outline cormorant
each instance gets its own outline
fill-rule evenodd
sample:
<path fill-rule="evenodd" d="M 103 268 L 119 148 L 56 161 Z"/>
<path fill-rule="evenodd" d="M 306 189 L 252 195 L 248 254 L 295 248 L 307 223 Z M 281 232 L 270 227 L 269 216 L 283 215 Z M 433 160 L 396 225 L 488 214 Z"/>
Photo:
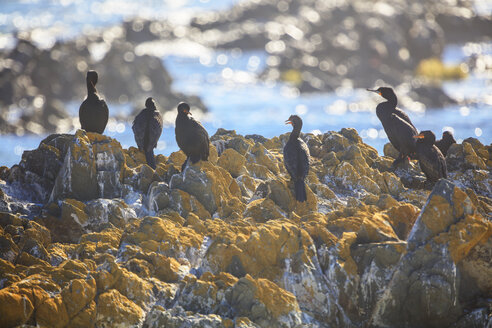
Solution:
<path fill-rule="evenodd" d="M 295 195 L 296 200 L 302 202 L 306 201 L 307 198 L 304 181 L 309 171 L 310 159 L 310 155 L 308 147 L 304 141 L 299 137 L 302 126 L 302 119 L 296 115 L 291 115 L 285 123 L 293 125 L 293 129 L 283 150 L 284 160 L 284 164 L 294 183 Z"/>
<path fill-rule="evenodd" d="M 375 90 L 367 89 L 380 95 L 388 101 L 377 104 L 376 113 L 381 122 L 390 142 L 399 152 L 398 158 L 393 162 L 393 166 L 395 166 L 405 159 L 408 156 L 415 158 L 415 154 L 416 152 L 414 136 L 418 134 L 417 130 L 406 113 L 396 107 L 397 105 L 397 98 L 392 88 L 386 87 L 381 87 Z"/>
<path fill-rule="evenodd" d="M 178 114 L 176 119 L 175 134 L 177 143 L 180 149 L 186 154 L 187 158 L 185 162 L 182 166 L 182 172 L 190 159 L 193 164 L 200 160 L 208 160 L 209 152 L 209 137 L 207 132 L 200 122 L 196 121 L 194 118 L 190 117 L 190 106 L 186 103 L 182 102 L 177 106 Z"/>
<path fill-rule="evenodd" d="M 444 131 L 442 135 L 442 139 L 439 140 L 435 142 L 435 144 L 439 149 L 444 156 L 445 158 L 451 145 L 456 143 L 456 141 L 453 136 L 452 132 L 448 131 Z"/>
<path fill-rule="evenodd" d="M 156 146 L 162 132 L 163 126 L 162 117 L 156 107 L 155 101 L 152 97 L 148 97 L 145 103 L 146 108 L 143 109 L 135 118 L 133 122 L 132 129 L 134 133 L 135 140 L 139 149 L 145 153 L 147 164 L 154 169 L 156 168 L 154 154 L 153 150 Z"/>
<path fill-rule="evenodd" d="M 98 80 L 98 75 L 96 71 L 92 70 L 87 72 L 86 81 L 88 95 L 79 108 L 79 117 L 81 128 L 88 132 L 95 132 L 101 134 L 104 132 L 108 119 L 109 111 L 105 101 L 99 96 L 95 87 Z"/>
<path fill-rule="evenodd" d="M 431 131 L 427 130 L 420 133 L 420 134 L 413 137 L 417 140 L 416 145 L 417 155 L 419 162 L 420 166 L 422 170 L 426 176 L 427 180 L 431 182 L 435 182 L 441 178 L 447 178 L 447 171 L 446 162 L 444 157 L 440 150 L 434 145 L 435 141 L 435 134 Z"/>

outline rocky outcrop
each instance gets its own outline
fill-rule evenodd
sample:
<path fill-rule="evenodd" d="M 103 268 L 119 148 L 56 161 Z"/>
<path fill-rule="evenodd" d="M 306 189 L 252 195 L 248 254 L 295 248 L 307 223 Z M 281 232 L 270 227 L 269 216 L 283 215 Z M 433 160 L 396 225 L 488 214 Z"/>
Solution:
<path fill-rule="evenodd" d="M 0 70 L 0 132 L 5 133 L 16 133 L 20 135 L 26 132 L 40 134 L 67 131 L 73 128 L 74 120 L 64 107 L 66 103 L 72 101 L 81 103 L 86 95 L 85 74 L 88 69 L 95 69 L 99 74 L 98 91 L 104 96 L 109 104 L 111 117 L 115 115 L 111 110 L 111 104 L 122 104 L 130 102 L 135 109 L 140 109 L 150 91 L 163 110 L 171 110 L 181 101 L 185 100 L 195 107 L 206 110 L 198 97 L 184 95 L 171 89 L 172 79 L 159 57 L 137 53 L 135 49 L 138 44 L 127 43 L 124 35 L 110 30 L 100 35 L 82 36 L 75 40 L 57 42 L 49 49 L 41 49 L 28 39 L 19 38 L 14 48 L 0 51 L 0 60 L 6 63 Z M 16 110 L 16 121 L 12 120 L 10 113 Z M 127 120 L 127 116 L 120 119 Z"/>
<path fill-rule="evenodd" d="M 0 171 L 3 181 L 0 185 L 5 210 L 0 215 L 0 326 L 37 325 L 59 327 L 332 327 L 394 327 L 483 327 L 490 323 L 492 233 L 490 187 L 491 149 L 470 138 L 451 148 L 447 158 L 450 162 L 449 180 L 440 180 L 429 192 L 417 163 L 412 161 L 395 171 L 391 170 L 392 158 L 378 155 L 376 150 L 364 143 L 355 130 L 349 129 L 317 135 L 302 134 L 313 156 L 311 170 L 306 180 L 307 202 L 297 203 L 292 195 L 293 187 L 282 163 L 282 148 L 288 138 L 287 134 L 269 139 L 258 136 L 244 137 L 220 128 L 213 137 L 209 161 L 189 165 L 180 173 L 185 157 L 181 152 L 157 156 L 155 171 L 145 164 L 145 156 L 135 148 L 123 149 L 115 139 L 79 130 L 75 135 L 53 135 L 42 141 L 38 149 L 26 152 L 20 164 Z M 37 196 L 38 206 L 27 206 Z M 385 152 L 392 155 L 391 147 L 386 147 Z"/>
<path fill-rule="evenodd" d="M 374 6 L 359 0 L 347 0 L 321 4 L 311 0 L 295 0 L 281 2 L 264 0 L 242 3 L 222 12 L 202 13 L 191 22 L 191 26 L 200 32 L 191 33 L 193 38 L 215 48 L 250 50 L 265 50 L 269 56 L 263 78 L 269 81 L 282 81 L 290 83 L 302 92 L 325 91 L 330 92 L 341 86 L 364 88 L 371 86 L 378 80 L 393 86 L 403 84 L 416 77 L 416 69 L 422 61 L 431 58 L 441 58 L 445 44 L 486 39 L 492 24 L 490 16 L 480 16 L 474 12 L 473 4 L 463 0 L 452 5 L 440 5 L 433 1 L 421 1 L 417 6 L 411 1 L 380 1 Z M 438 108 L 457 102 L 444 93 L 441 87 L 419 78 L 413 82 L 409 96 L 430 108 Z M 455 77 L 467 75 L 459 69 Z"/>

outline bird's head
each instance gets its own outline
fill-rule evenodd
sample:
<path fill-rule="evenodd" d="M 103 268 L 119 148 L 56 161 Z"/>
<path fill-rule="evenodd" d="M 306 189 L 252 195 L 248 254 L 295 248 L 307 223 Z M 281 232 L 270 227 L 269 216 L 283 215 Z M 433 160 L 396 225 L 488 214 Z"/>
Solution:
<path fill-rule="evenodd" d="M 87 73 L 86 78 L 87 82 L 92 84 L 92 86 L 95 86 L 97 84 L 98 80 L 98 73 L 94 70 L 89 70 Z"/>
<path fill-rule="evenodd" d="M 156 110 L 156 104 L 153 98 L 152 97 L 148 97 L 146 100 L 145 104 L 146 108 Z"/>
<path fill-rule="evenodd" d="M 415 136 L 414 137 L 418 143 L 422 143 L 431 145 L 435 143 L 436 138 L 434 133 L 433 132 L 429 130 L 424 130 L 426 131 L 421 131 L 420 134 L 419 134 Z"/>
<path fill-rule="evenodd" d="M 302 128 L 302 119 L 297 115 L 291 115 L 288 120 L 285 121 L 285 124 L 289 124 L 293 125 L 294 128 L 299 127 L 299 129 Z"/>
<path fill-rule="evenodd" d="M 455 141 L 454 137 L 451 131 L 444 131 L 442 135 L 442 139 L 445 140 Z"/>
<path fill-rule="evenodd" d="M 377 89 L 365 89 L 368 91 L 374 92 L 378 94 L 384 98 L 388 100 L 395 98 L 396 96 L 392 88 L 388 87 L 380 87 Z"/>
<path fill-rule="evenodd" d="M 190 107 L 187 103 L 183 102 L 180 102 L 177 107 L 178 113 L 183 113 L 187 115 L 191 115 L 190 108 Z"/>

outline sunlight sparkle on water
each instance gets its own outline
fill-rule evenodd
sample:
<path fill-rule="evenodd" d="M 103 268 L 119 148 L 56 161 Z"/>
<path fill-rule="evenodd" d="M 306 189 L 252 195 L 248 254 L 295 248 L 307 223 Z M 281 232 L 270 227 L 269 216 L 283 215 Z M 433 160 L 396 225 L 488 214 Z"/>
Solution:
<path fill-rule="evenodd" d="M 460 110 L 460 114 L 463 116 L 468 116 L 470 114 L 470 110 L 469 108 L 464 106 L 465 107 L 461 107 Z"/>

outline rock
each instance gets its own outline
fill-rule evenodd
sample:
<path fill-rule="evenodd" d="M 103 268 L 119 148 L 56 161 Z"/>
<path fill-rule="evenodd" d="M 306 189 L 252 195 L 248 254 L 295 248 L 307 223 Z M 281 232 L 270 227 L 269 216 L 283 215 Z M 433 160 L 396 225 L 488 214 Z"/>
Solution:
<path fill-rule="evenodd" d="M 63 300 L 64 304 L 66 305 L 67 313 L 70 319 L 73 319 L 77 315 L 88 305 L 93 301 L 96 295 L 96 281 L 91 277 L 88 280 L 78 279 L 71 280 L 69 284 L 63 289 L 61 293 Z"/>
<path fill-rule="evenodd" d="M 277 4 L 267 1 L 261 1 L 243 5 L 237 5 L 218 13 L 206 13 L 198 15 L 191 21 L 193 39 L 208 39 L 207 45 L 228 49 L 235 48 L 265 50 L 273 59 L 261 76 L 268 81 L 281 81 L 289 83 L 301 92 L 333 91 L 344 82 L 360 89 L 374 82 L 373 76 L 377 75 L 387 84 L 403 86 L 410 78 L 415 87 L 411 97 L 429 108 L 438 108 L 455 102 L 439 88 L 423 79 L 415 79 L 416 68 L 422 60 L 441 57 L 445 46 L 451 40 L 467 40 L 487 35 L 486 30 L 492 24 L 490 17 L 481 15 L 468 3 L 463 2 L 453 8 L 436 6 L 432 1 L 423 1 L 417 11 L 408 0 L 398 4 L 386 3 L 389 14 L 367 7 L 360 6 L 360 1 L 343 1 L 335 5 L 319 6 L 307 9 L 308 3 L 304 1 L 290 2 L 279 9 Z M 296 26 L 295 31 L 289 28 L 290 24 Z M 214 37 L 210 40 L 209 35 L 213 33 Z M 272 26 L 277 28 L 272 33 Z M 329 28 L 336 25 L 336 29 Z"/>
<path fill-rule="evenodd" d="M 144 318 L 144 313 L 142 309 L 122 295 L 115 289 L 112 289 L 99 295 L 96 311 L 97 311 L 96 318 L 96 326 L 117 325 L 130 327 L 137 324 Z"/>
<path fill-rule="evenodd" d="M 300 311 L 294 295 L 282 289 L 273 283 L 265 279 L 254 280 L 251 276 L 247 275 L 237 281 L 237 282 L 226 295 L 226 299 L 237 316 L 245 316 L 250 318 L 260 326 L 277 325 L 281 322 L 288 326 L 301 324 Z"/>
<path fill-rule="evenodd" d="M 236 183 L 228 172 L 207 162 L 200 161 L 197 165 L 190 165 L 180 174 L 175 174 L 171 179 L 169 185 L 171 189 L 178 189 L 186 192 L 195 197 L 207 210 L 210 214 L 214 214 L 221 204 L 225 203 L 229 199 L 233 197 L 240 197 L 240 191 Z"/>
<path fill-rule="evenodd" d="M 413 228 L 408 239 L 408 253 L 401 259 L 383 296 L 378 302 L 373 313 L 373 325 L 384 325 L 397 323 L 405 323 L 409 325 L 427 325 L 431 327 L 451 324 L 456 321 L 463 313 L 462 303 L 458 301 L 460 297 L 461 275 L 457 273 L 457 263 L 467 256 L 470 250 L 479 243 L 488 239 L 492 234 L 491 223 L 480 216 L 474 214 L 474 209 L 470 200 L 465 193 L 448 181 L 443 179 L 436 184 Z M 463 234 L 463 227 L 469 227 L 474 226 L 473 230 L 468 231 Z M 439 276 L 433 272 L 440 272 Z"/>
<path fill-rule="evenodd" d="M 99 72 L 100 79 L 98 87 L 109 103 L 126 103 L 130 99 L 136 109 L 143 102 L 149 91 L 154 90 L 159 104 L 166 109 L 174 108 L 179 102 L 184 100 L 203 111 L 207 109 L 196 96 L 186 96 L 171 89 L 172 79 L 158 57 L 138 53 L 136 45 L 126 41 L 123 34 L 113 31 L 102 31 L 99 35 L 84 36 L 68 41 L 58 41 L 49 49 L 40 49 L 31 41 L 29 36 L 17 39 L 14 49 L 2 50 L 1 57 L 10 64 L 0 72 L 0 105 L 7 111 L 10 105 L 25 102 L 24 106 L 19 107 L 21 116 L 15 120 L 7 120 L 8 116 L 0 118 L 2 132 L 19 133 L 29 132 L 39 134 L 49 132 L 67 131 L 73 128 L 73 120 L 64 108 L 63 102 L 75 101 L 80 103 L 85 95 L 84 73 L 89 67 Z M 110 45 L 102 54 L 102 58 L 94 58 L 89 50 L 102 44 Z M 51 77 L 50 83 L 46 83 L 47 74 Z M 111 38 L 106 37 L 110 34 Z"/>
<path fill-rule="evenodd" d="M 247 206 L 243 216 L 253 218 L 257 222 L 262 223 L 266 222 L 270 220 L 283 218 L 287 215 L 270 199 L 261 198 L 253 201 Z"/>
<path fill-rule="evenodd" d="M 20 251 L 18 247 L 13 241 L 10 237 L 10 236 L 2 234 L 1 236 L 0 234 L 0 258 L 7 261 L 12 262 L 14 262 L 16 258 Z"/>
<path fill-rule="evenodd" d="M 246 160 L 243 156 L 232 148 L 228 148 L 220 156 L 218 161 L 218 165 L 225 169 L 230 173 L 232 177 L 236 178 L 242 174 L 244 169 L 244 165 Z"/>
<path fill-rule="evenodd" d="M 30 317 L 34 309 L 33 305 L 29 299 L 23 295 L 8 292 L 5 288 L 0 291 L 0 322 L 1 326 L 6 327 L 14 327 L 26 323 Z"/>
<path fill-rule="evenodd" d="M 57 295 L 56 297 L 50 297 L 44 300 L 40 305 L 36 307 L 36 322 L 40 325 L 51 327 L 64 327 L 68 325 L 69 319 L 67 311 L 65 305 L 61 296 Z"/>
<path fill-rule="evenodd" d="M 0 292 L 11 309 L 5 317 L 16 325 L 32 325 L 76 327 L 101 326 L 239 327 L 356 326 L 483 326 L 489 319 L 487 315 L 491 286 L 492 227 L 490 222 L 491 194 L 489 167 L 467 166 L 467 155 L 488 162 L 490 146 L 484 146 L 475 139 L 468 139 L 455 150 L 457 169 L 436 184 L 432 192 L 421 188 L 417 181 L 421 173 L 414 160 L 396 170 L 390 170 L 392 159 L 379 156 L 374 149 L 364 143 L 355 130 L 345 129 L 320 135 L 302 135 L 313 152 L 311 169 L 306 179 L 307 202 L 297 203 L 292 196 L 292 184 L 282 162 L 282 148 L 289 134 L 270 139 L 255 137 L 245 138 L 235 132 L 219 129 L 214 138 L 210 160 L 192 165 L 179 172 L 185 158 L 181 151 L 158 157 L 156 171 L 146 166 L 136 149 L 125 150 L 111 138 L 77 131 L 76 136 L 58 135 L 47 137 L 38 148 L 39 166 L 26 156 L 23 170 L 19 165 L 7 170 L 8 179 L 0 185 L 10 212 L 0 212 Z M 90 161 L 75 162 L 70 154 L 74 149 L 92 156 L 97 183 L 104 183 L 104 191 L 98 184 L 92 199 L 82 199 L 73 193 L 51 202 L 30 206 L 32 199 L 24 188 L 34 181 L 45 165 L 51 169 L 48 159 L 55 153 L 76 165 Z M 5 312 L 1 301 L 0 314 Z"/>
<path fill-rule="evenodd" d="M 88 200 L 101 197 L 110 198 L 121 196 L 121 187 L 122 173 L 125 163 L 125 158 L 119 143 L 113 139 L 94 133 L 87 133 L 82 130 L 78 130 L 73 141 L 67 151 L 64 162 L 57 176 L 53 190 L 50 197 L 51 201 L 70 197 L 82 200 Z"/>
<path fill-rule="evenodd" d="M 384 146 L 383 153 L 384 151 L 384 155 L 392 158 L 395 159 L 398 157 L 399 153 L 397 149 L 390 143 L 386 143 Z"/>
<path fill-rule="evenodd" d="M 195 314 L 185 311 L 180 307 L 178 306 L 168 310 L 156 305 L 147 315 L 143 324 L 143 328 L 154 328 L 163 327 L 176 328 L 184 326 L 210 328 L 221 328 L 225 326 L 222 319 L 218 316 L 214 314 L 207 315 L 199 314 Z"/>

